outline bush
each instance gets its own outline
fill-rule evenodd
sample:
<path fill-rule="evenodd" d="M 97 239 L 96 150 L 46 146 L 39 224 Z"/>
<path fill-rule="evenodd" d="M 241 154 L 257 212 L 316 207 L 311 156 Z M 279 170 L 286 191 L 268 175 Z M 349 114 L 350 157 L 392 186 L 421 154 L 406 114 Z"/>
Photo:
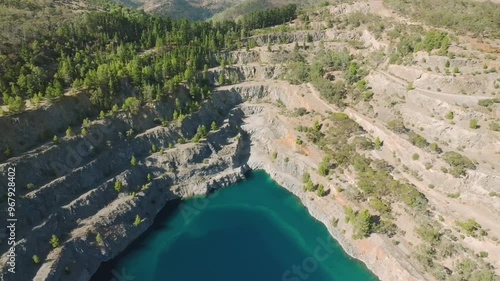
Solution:
<path fill-rule="evenodd" d="M 494 98 L 492 99 L 483 99 L 478 101 L 478 105 L 486 107 L 488 107 L 496 103 L 500 103 L 500 98 Z"/>
<path fill-rule="evenodd" d="M 462 228 L 463 229 L 467 232 L 467 234 L 472 236 L 476 234 L 474 233 L 482 228 L 481 227 L 474 219 L 469 219 L 466 221 L 455 221 L 455 224 Z"/>
<path fill-rule="evenodd" d="M 478 127 L 477 121 L 476 119 L 472 119 L 471 121 L 470 119 L 470 128 L 475 129 L 479 128 Z"/>
<path fill-rule="evenodd" d="M 446 113 L 445 118 L 446 118 L 450 120 L 452 120 L 454 117 L 454 112 L 452 111 L 450 111 Z"/>
<path fill-rule="evenodd" d="M 448 163 L 451 167 L 450 173 L 456 177 L 462 176 L 466 174 L 466 169 L 475 169 L 476 167 L 474 163 L 471 160 L 464 156 L 458 153 L 453 151 L 449 151 L 449 152 L 444 153 L 442 157 L 444 161 Z"/>
<path fill-rule="evenodd" d="M 500 131 L 500 123 L 493 121 L 489 123 L 489 128 L 493 131 L 498 131 L 496 132 Z"/>
<path fill-rule="evenodd" d="M 387 124 L 387 128 L 394 132 L 399 133 L 405 133 L 409 130 L 405 127 L 403 120 L 401 119 L 396 119 L 389 121 Z"/>
<path fill-rule="evenodd" d="M 420 148 L 424 148 L 428 146 L 429 144 L 425 138 L 418 134 L 412 131 L 411 130 L 408 134 L 409 140 L 412 144 Z"/>
<path fill-rule="evenodd" d="M 121 192 L 123 188 L 122 182 L 120 180 L 116 180 L 114 186 L 114 188 L 117 192 Z"/>
<path fill-rule="evenodd" d="M 419 155 L 418 153 L 414 153 L 412 156 L 413 161 L 414 160 L 418 160 L 420 156 Z"/>
<path fill-rule="evenodd" d="M 273 159 L 277 159 L 278 153 L 275 151 L 272 152 L 272 157 Z"/>

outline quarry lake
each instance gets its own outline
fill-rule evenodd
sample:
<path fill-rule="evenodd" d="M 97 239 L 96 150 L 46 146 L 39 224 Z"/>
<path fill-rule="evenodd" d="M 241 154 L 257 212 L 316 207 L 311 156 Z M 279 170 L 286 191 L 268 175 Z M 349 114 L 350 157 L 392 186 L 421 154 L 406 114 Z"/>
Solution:
<path fill-rule="evenodd" d="M 207 280 L 212 281 L 293 281 L 304 280 L 315 281 L 338 280 L 379 280 L 362 263 L 348 256 L 336 242 L 332 240 L 325 226 L 310 216 L 305 208 L 296 197 L 277 184 L 263 171 L 255 171 L 245 180 L 223 189 L 217 191 L 206 198 L 194 198 L 168 205 L 157 217 L 153 226 L 130 246 L 126 251 L 113 260 L 102 265 L 92 279 L 94 281 L 133 281 L 158 281 L 162 280 L 187 281 Z"/>

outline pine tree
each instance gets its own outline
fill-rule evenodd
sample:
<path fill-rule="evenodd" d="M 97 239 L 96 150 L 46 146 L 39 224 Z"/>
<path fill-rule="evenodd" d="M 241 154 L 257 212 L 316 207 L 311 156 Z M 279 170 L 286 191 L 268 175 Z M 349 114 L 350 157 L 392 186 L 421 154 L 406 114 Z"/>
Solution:
<path fill-rule="evenodd" d="M 102 244 L 103 240 L 101 234 L 98 232 L 95 239 L 97 244 Z"/>
<path fill-rule="evenodd" d="M 136 158 L 134 157 L 136 156 L 132 156 L 130 162 L 131 166 L 136 166 L 137 162 Z"/>
<path fill-rule="evenodd" d="M 137 226 L 141 223 L 141 219 L 139 215 L 136 215 L 134 222 L 134 225 Z"/>
<path fill-rule="evenodd" d="M 49 242 L 53 248 L 55 248 L 59 246 L 59 240 L 57 236 L 53 234 L 51 237 L 50 241 Z"/>
<path fill-rule="evenodd" d="M 382 145 L 383 144 L 379 137 L 378 136 L 375 140 L 374 145 L 375 149 L 379 149 Z"/>
<path fill-rule="evenodd" d="M 114 189 L 118 192 L 121 192 L 123 187 L 122 184 L 120 180 L 116 180 L 114 185 Z"/>
<path fill-rule="evenodd" d="M 217 130 L 217 125 L 215 121 L 214 120 L 211 124 L 211 131 L 213 131 Z"/>

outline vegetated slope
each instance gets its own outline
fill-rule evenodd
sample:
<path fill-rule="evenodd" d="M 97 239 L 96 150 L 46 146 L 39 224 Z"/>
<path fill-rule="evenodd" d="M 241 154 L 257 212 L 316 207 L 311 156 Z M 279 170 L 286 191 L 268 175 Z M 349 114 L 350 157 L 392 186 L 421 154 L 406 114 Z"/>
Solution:
<path fill-rule="evenodd" d="M 401 14 L 426 23 L 431 25 L 453 29 L 461 33 L 471 33 L 477 36 L 488 38 L 500 38 L 500 8 L 498 3 L 488 1 L 480 2 L 461 0 L 448 0 L 437 2 L 429 0 L 405 1 L 401 0 L 384 0 L 384 3 L 389 7 L 397 11 Z"/>

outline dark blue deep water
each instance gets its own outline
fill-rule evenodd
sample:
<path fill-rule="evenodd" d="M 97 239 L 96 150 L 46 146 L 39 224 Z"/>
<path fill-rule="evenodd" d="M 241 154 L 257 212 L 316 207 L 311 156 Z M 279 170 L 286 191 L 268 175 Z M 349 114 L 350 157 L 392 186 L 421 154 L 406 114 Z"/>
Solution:
<path fill-rule="evenodd" d="M 362 263 L 346 255 L 338 244 L 330 238 L 325 226 L 311 217 L 297 198 L 277 184 L 263 171 L 254 171 L 248 179 L 218 191 L 205 198 L 195 198 L 169 205 L 156 219 L 155 225 L 130 246 L 122 255 L 101 266 L 92 281 L 143 281 L 196 281 L 200 280 L 221 281 L 296 281 L 302 280 L 315 281 L 338 280 L 355 281 L 378 280 Z"/>

